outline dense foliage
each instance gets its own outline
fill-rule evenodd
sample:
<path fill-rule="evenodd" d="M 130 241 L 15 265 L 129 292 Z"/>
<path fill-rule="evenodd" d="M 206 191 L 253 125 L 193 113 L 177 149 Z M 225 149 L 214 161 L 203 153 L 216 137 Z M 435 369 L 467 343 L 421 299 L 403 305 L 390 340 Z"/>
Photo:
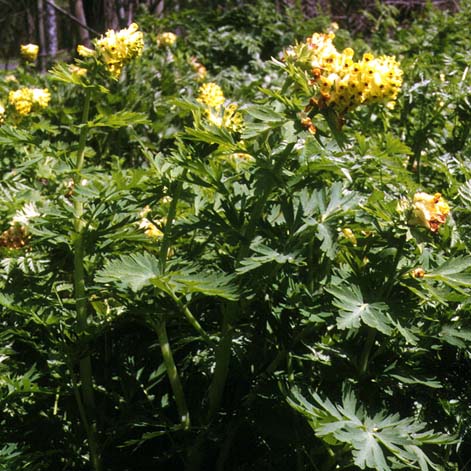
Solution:
<path fill-rule="evenodd" d="M 353 37 L 323 16 L 302 23 L 300 16 L 283 17 L 273 12 L 270 2 L 259 0 L 252 7 L 234 8 L 220 14 L 182 11 L 161 21 L 145 15 L 127 29 L 101 37 L 91 49 L 81 47 L 73 64 L 57 63 L 46 76 L 34 72 L 34 48 L 29 48 L 23 66 L 0 76 L 0 190 L 2 194 L 0 240 L 0 402 L 0 469 L 9 470 L 295 470 L 376 469 L 464 470 L 469 466 L 471 423 L 469 413 L 471 247 L 470 78 L 471 3 L 465 1 L 454 15 L 431 8 L 405 26 L 398 22 L 394 9 L 386 9 L 371 38 Z"/>

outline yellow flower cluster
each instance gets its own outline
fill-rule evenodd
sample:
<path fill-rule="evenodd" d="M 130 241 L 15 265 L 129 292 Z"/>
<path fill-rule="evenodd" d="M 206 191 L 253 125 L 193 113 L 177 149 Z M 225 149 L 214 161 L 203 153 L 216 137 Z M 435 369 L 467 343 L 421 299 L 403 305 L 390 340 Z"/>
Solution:
<path fill-rule="evenodd" d="M 204 80 L 207 74 L 207 70 L 206 67 L 197 60 L 196 57 L 191 57 L 190 62 L 190 64 L 193 70 L 196 74 L 197 76 L 197 80 L 200 81 Z"/>
<path fill-rule="evenodd" d="M 199 89 L 197 100 L 198 101 L 210 107 L 217 108 L 221 106 L 225 102 L 225 97 L 222 90 L 220 86 L 214 83 L 210 82 L 202 85 Z"/>
<path fill-rule="evenodd" d="M 197 101 L 207 106 L 206 115 L 207 118 L 210 123 L 218 127 L 223 127 L 233 132 L 240 132 L 243 127 L 243 119 L 241 115 L 238 111 L 238 105 L 234 103 L 230 104 L 226 107 L 222 107 L 226 99 L 221 88 L 216 84 L 211 82 L 202 85 L 199 90 Z"/>
<path fill-rule="evenodd" d="M 159 34 L 157 37 L 157 43 L 158 47 L 166 47 L 164 46 L 170 47 L 174 45 L 177 39 L 177 35 L 175 33 L 171 32 L 166 32 Z"/>
<path fill-rule="evenodd" d="M 97 50 L 101 59 L 112 76 L 117 79 L 120 75 L 124 65 L 134 58 L 141 55 L 144 47 L 143 35 L 136 23 L 132 23 L 128 28 L 116 32 L 112 30 L 108 30 L 105 35 L 100 38 L 96 41 Z M 79 54 L 83 56 L 91 55 L 90 50 L 82 46 L 81 50 L 77 49 Z"/>
<path fill-rule="evenodd" d="M 444 224 L 450 211 L 449 206 L 440 193 L 435 193 L 433 196 L 424 192 L 419 192 L 414 195 L 412 209 L 412 215 L 409 221 L 410 224 L 416 225 L 420 225 L 429 229 L 433 232 L 435 232 L 439 229 L 440 225 Z"/>
<path fill-rule="evenodd" d="M 50 93 L 48 89 L 28 88 L 22 88 L 15 91 L 10 91 L 8 99 L 10 103 L 19 115 L 24 116 L 28 115 L 31 111 L 43 109 L 47 107 L 51 98 Z"/>
<path fill-rule="evenodd" d="M 164 235 L 162 231 L 153 223 L 146 217 L 149 212 L 151 212 L 151 208 L 147 205 L 139 214 L 140 217 L 139 228 L 144 230 L 145 235 L 150 238 L 156 240 L 161 239 Z"/>
<path fill-rule="evenodd" d="M 95 56 L 96 54 L 97 53 L 93 50 L 83 45 L 78 45 L 77 47 L 77 51 L 78 55 L 84 58 L 89 57 Z"/>
<path fill-rule="evenodd" d="M 29 62 L 35 62 L 37 58 L 39 51 L 39 46 L 34 44 L 27 44 L 25 45 L 21 45 L 20 48 L 20 53 L 23 59 Z"/>
<path fill-rule="evenodd" d="M 349 47 L 339 53 L 333 43 L 334 33 L 325 34 L 315 33 L 305 43 L 288 50 L 284 59 L 296 62 L 300 53 L 308 58 L 307 63 L 311 84 L 317 85 L 320 94 L 311 100 L 311 105 L 321 109 L 329 106 L 342 115 L 362 104 L 379 102 L 385 103 L 387 107 L 393 108 L 400 88 L 402 84 L 402 71 L 398 62 L 391 56 L 383 56 L 375 57 L 369 53 L 364 54 L 360 61 L 353 61 L 354 51 Z"/>
<path fill-rule="evenodd" d="M 244 125 L 243 119 L 241 113 L 237 111 L 238 109 L 238 104 L 232 103 L 225 108 L 222 117 L 222 127 L 224 127 L 230 131 L 235 132 L 242 132 Z"/>
<path fill-rule="evenodd" d="M 80 67 L 74 64 L 70 64 L 69 67 L 68 67 L 71 74 L 81 77 L 85 76 L 87 73 L 87 69 Z"/>

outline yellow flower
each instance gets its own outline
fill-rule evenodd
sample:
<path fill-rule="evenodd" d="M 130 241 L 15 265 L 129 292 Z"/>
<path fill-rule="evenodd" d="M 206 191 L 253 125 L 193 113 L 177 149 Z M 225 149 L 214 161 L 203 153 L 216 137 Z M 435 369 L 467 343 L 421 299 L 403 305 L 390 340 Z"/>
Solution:
<path fill-rule="evenodd" d="M 356 237 L 351 229 L 347 227 L 346 227 L 342 229 L 342 233 L 346 239 L 347 239 L 355 246 L 357 245 L 357 241 Z"/>
<path fill-rule="evenodd" d="M 398 92 L 402 84 L 402 76 L 403 72 L 400 68 L 399 64 L 393 57 L 387 56 L 381 56 L 377 58 L 371 57 L 365 54 L 364 58 L 359 65 L 361 78 L 359 82 L 369 84 L 364 88 L 363 95 L 363 102 L 386 102 L 387 108 L 393 108 L 397 97 Z"/>
<path fill-rule="evenodd" d="M 150 238 L 153 239 L 157 240 L 163 238 L 163 232 L 154 224 L 147 219 L 145 218 L 143 219 L 142 219 L 139 225 L 139 228 L 144 230 L 145 235 Z"/>
<path fill-rule="evenodd" d="M 70 64 L 69 67 L 68 66 L 70 72 L 74 75 L 81 77 L 86 75 L 87 73 L 87 69 L 80 67 L 74 64 Z"/>
<path fill-rule="evenodd" d="M 224 112 L 222 118 L 222 125 L 230 131 L 235 132 L 239 132 L 243 130 L 244 126 L 243 119 L 241 113 L 237 111 L 239 105 L 232 103 L 224 109 Z"/>
<path fill-rule="evenodd" d="M 35 109 L 43 109 L 47 107 L 51 98 L 50 93 L 48 89 L 26 88 L 22 88 L 18 90 L 9 92 L 9 102 L 20 116 L 25 116 Z"/>
<path fill-rule="evenodd" d="M 4 248 L 15 250 L 20 249 L 26 246 L 30 238 L 28 234 L 27 229 L 19 224 L 14 224 L 0 234 L 0 247 L 6 247 Z"/>
<path fill-rule="evenodd" d="M 386 104 L 387 108 L 393 108 L 400 88 L 402 84 L 402 71 L 397 61 L 392 56 L 381 56 L 376 58 L 370 53 L 366 53 L 358 63 L 354 61 L 354 51 L 351 47 L 339 52 L 333 44 L 335 33 L 327 34 L 315 33 L 303 43 L 289 49 L 285 55 L 284 61 L 293 63 L 310 74 L 310 83 L 318 89 L 318 94 L 312 98 L 310 107 L 316 106 L 319 110 L 328 107 L 334 109 L 340 116 L 362 104 L 381 102 Z"/>
<path fill-rule="evenodd" d="M 177 35 L 175 33 L 171 32 L 166 32 L 159 34 L 157 37 L 157 43 L 158 47 L 163 47 L 167 46 L 170 47 L 174 45 L 177 39 Z"/>
<path fill-rule="evenodd" d="M 422 192 L 414 194 L 412 209 L 412 215 L 409 221 L 410 224 L 423 226 L 429 229 L 433 232 L 436 232 L 439 228 L 445 222 L 450 210 L 449 206 L 439 192 L 432 195 Z"/>
<path fill-rule="evenodd" d="M 5 121 L 6 113 L 4 106 L 1 103 L 0 106 L 0 125 L 4 124 Z"/>
<path fill-rule="evenodd" d="M 197 80 L 200 81 L 204 80 L 207 74 L 207 70 L 205 66 L 200 63 L 195 57 L 191 57 L 190 62 L 192 68 L 196 74 L 197 76 Z"/>
<path fill-rule="evenodd" d="M 114 78 L 118 79 L 125 64 L 134 58 L 141 55 L 144 48 L 143 33 L 139 31 L 137 23 L 133 23 L 127 28 L 116 32 L 112 30 L 108 30 L 105 35 L 96 41 L 97 49 L 103 62 L 108 70 Z"/>
<path fill-rule="evenodd" d="M 32 90 L 32 97 L 33 105 L 38 105 L 39 109 L 43 109 L 47 107 L 51 98 L 51 97 L 50 93 L 48 89 L 39 89 L 35 88 L 33 89 Z"/>
<path fill-rule="evenodd" d="M 78 45 L 77 47 L 77 51 L 78 55 L 85 58 L 88 57 L 92 57 L 92 56 L 96 55 L 96 51 L 93 50 L 83 45 Z"/>
<path fill-rule="evenodd" d="M 210 107 L 216 108 L 221 106 L 224 103 L 225 99 L 222 89 L 216 84 L 211 82 L 202 85 L 199 89 L 199 94 L 196 100 Z"/>
<path fill-rule="evenodd" d="M 31 111 L 33 103 L 32 98 L 32 93 L 31 89 L 23 88 L 18 90 L 9 92 L 9 103 L 13 106 L 17 113 L 23 116 L 28 115 Z"/>
<path fill-rule="evenodd" d="M 39 51 L 39 46 L 35 44 L 29 44 L 25 45 L 21 45 L 20 48 L 20 53 L 23 58 L 24 59 L 29 62 L 35 62 L 37 58 Z"/>
<path fill-rule="evenodd" d="M 139 213 L 140 220 L 138 224 L 140 229 L 143 229 L 146 236 L 152 239 L 161 239 L 164 235 L 162 231 L 152 222 L 146 217 L 151 211 L 150 205 L 146 205 Z M 164 221 L 159 221 L 162 222 Z"/>
<path fill-rule="evenodd" d="M 424 278 L 425 274 L 426 274 L 425 270 L 421 267 L 420 267 L 413 269 L 410 273 L 410 275 L 414 278 Z"/>

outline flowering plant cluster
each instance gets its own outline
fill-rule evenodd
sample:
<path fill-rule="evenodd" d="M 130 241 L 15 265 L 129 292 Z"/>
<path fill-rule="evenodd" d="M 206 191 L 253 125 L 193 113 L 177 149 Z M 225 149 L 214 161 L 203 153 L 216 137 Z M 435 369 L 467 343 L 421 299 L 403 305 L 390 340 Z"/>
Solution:
<path fill-rule="evenodd" d="M 125 65 L 134 58 L 141 55 L 144 47 L 143 34 L 136 23 L 132 23 L 129 27 L 118 31 L 108 30 L 105 34 L 95 41 L 96 50 L 92 50 L 82 45 L 77 46 L 77 53 L 83 58 L 96 56 L 98 61 L 104 64 L 109 73 L 117 80 L 120 76 Z"/>
<path fill-rule="evenodd" d="M 37 58 L 39 51 L 39 46 L 35 44 L 31 44 L 21 45 L 20 47 L 20 51 L 22 58 L 23 58 L 28 62 L 35 62 Z"/>
<path fill-rule="evenodd" d="M 309 78 L 309 84 L 314 88 L 314 95 L 310 102 L 310 107 L 320 110 L 329 107 L 333 109 L 341 116 L 363 104 L 378 103 L 383 103 L 389 108 L 393 108 L 401 85 L 403 72 L 394 57 L 385 55 L 376 57 L 369 53 L 365 53 L 360 61 L 354 61 L 354 51 L 351 47 L 339 52 L 333 44 L 335 33 L 315 33 L 304 42 L 287 49 L 283 56 L 285 63 L 295 65 L 305 71 Z"/>
<path fill-rule="evenodd" d="M 220 86 L 212 82 L 202 84 L 198 92 L 197 101 L 206 106 L 205 115 L 208 122 L 218 127 L 222 127 L 233 132 L 240 132 L 243 128 L 243 120 L 242 116 L 238 111 L 238 105 L 234 103 L 224 106 L 226 99 Z"/>
<path fill-rule="evenodd" d="M 30 88 L 23 87 L 17 90 L 10 91 L 8 97 L 8 102 L 20 116 L 25 116 L 36 110 L 43 110 L 47 107 L 51 98 L 51 95 L 48 89 Z"/>

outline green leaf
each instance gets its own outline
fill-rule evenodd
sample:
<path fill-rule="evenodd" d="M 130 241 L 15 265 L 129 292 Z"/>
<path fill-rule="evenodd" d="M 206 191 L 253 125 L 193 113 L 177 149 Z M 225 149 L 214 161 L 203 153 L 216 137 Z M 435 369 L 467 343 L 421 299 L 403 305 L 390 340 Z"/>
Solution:
<path fill-rule="evenodd" d="M 124 110 L 122 110 L 107 114 L 99 113 L 97 117 L 94 120 L 87 123 L 90 128 L 99 127 L 118 128 L 143 124 L 149 124 L 150 122 L 147 117 L 144 113 L 133 112 Z"/>
<path fill-rule="evenodd" d="M 379 302 L 371 303 L 365 303 L 359 286 L 353 285 L 347 286 L 326 288 L 327 291 L 334 296 L 333 305 L 340 309 L 337 321 L 337 327 L 340 329 L 358 329 L 362 322 L 367 325 L 387 335 L 392 332 L 392 322 L 388 315 L 388 306 L 384 303 Z"/>
<path fill-rule="evenodd" d="M 441 383 L 437 380 L 433 379 L 421 379 L 414 376 L 406 376 L 398 374 L 387 374 L 389 376 L 396 379 L 405 384 L 418 384 L 426 386 L 435 389 L 439 389 L 443 387 Z"/>
<path fill-rule="evenodd" d="M 471 340 L 471 330 L 467 329 L 461 329 L 447 325 L 442 327 L 442 329 L 438 337 L 451 345 L 455 346 L 459 348 L 468 348 L 470 344 Z"/>
<path fill-rule="evenodd" d="M 439 281 L 456 290 L 466 295 L 466 291 L 461 290 L 460 287 L 467 288 L 471 287 L 471 273 L 462 273 L 471 267 L 471 256 L 459 256 L 461 257 L 451 258 L 435 269 L 426 273 L 424 277 L 424 281 L 434 280 Z"/>
<path fill-rule="evenodd" d="M 462 272 L 467 269 L 471 267 L 471 256 L 461 256 L 454 258 L 450 258 L 437 268 L 430 272 L 426 274 L 426 276 L 435 275 L 441 275 L 445 276 L 450 275 L 454 275 Z"/>
<path fill-rule="evenodd" d="M 129 288 L 135 292 L 142 290 L 143 288 L 152 284 L 151 280 L 160 275 L 160 264 L 158 260 L 148 253 L 136 254 L 123 256 L 118 259 L 108 263 L 103 269 L 99 271 L 95 278 L 98 283 L 113 283 L 122 288 Z"/>
<path fill-rule="evenodd" d="M 365 409 L 357 404 L 357 400 L 352 391 L 347 388 L 343 396 L 342 405 L 334 405 L 328 398 L 324 400 L 317 394 L 312 395 L 313 402 L 306 399 L 295 387 L 290 393 L 287 399 L 290 406 L 305 416 L 316 435 L 331 445 L 345 444 L 351 450 L 354 464 L 362 469 L 368 468 L 383 471 L 390 471 L 398 460 L 409 469 L 419 467 L 426 470 L 428 465 L 435 468 L 435 464 L 425 454 L 421 446 L 425 444 L 447 444 L 456 442 L 454 437 L 430 431 L 423 431 L 425 425 L 412 418 L 400 419 L 398 414 L 387 415 L 384 411 L 370 417 Z"/>
<path fill-rule="evenodd" d="M 202 130 L 201 129 L 185 128 L 185 133 L 184 138 L 190 140 L 204 142 L 210 144 L 217 144 L 225 146 L 234 146 L 234 141 L 230 133 L 224 129 L 214 126 L 208 126 L 206 129 Z"/>
<path fill-rule="evenodd" d="M 250 139 L 256 137 L 262 133 L 271 129 L 279 128 L 285 124 L 287 120 L 285 116 L 273 110 L 272 106 L 262 105 L 256 105 L 246 108 L 246 113 L 259 121 L 246 121 L 244 130 L 242 134 L 242 139 Z"/>
<path fill-rule="evenodd" d="M 4 126 L 0 126 L 0 145 L 18 146 L 17 145 L 33 142 L 32 141 L 33 136 L 31 132 L 6 124 L 2 125 Z"/>
<path fill-rule="evenodd" d="M 274 263 L 282 265 L 286 263 L 293 264 L 299 266 L 306 264 L 299 256 L 297 253 L 281 253 L 263 244 L 259 237 L 251 243 L 250 249 L 256 253 L 248 258 L 243 259 L 240 263 L 241 266 L 236 269 L 237 273 L 242 274 L 258 268 L 267 264 Z"/>
<path fill-rule="evenodd" d="M 237 288 L 230 284 L 232 277 L 219 273 L 201 270 L 196 267 L 189 267 L 184 270 L 161 273 L 159 260 L 151 254 L 145 253 L 123 256 L 116 260 L 108 263 L 103 269 L 99 271 L 95 279 L 98 283 L 113 283 L 122 288 L 137 292 L 148 286 L 153 286 L 174 297 L 175 293 L 188 294 L 200 293 L 209 296 L 215 296 L 231 300 L 237 299 Z"/>
<path fill-rule="evenodd" d="M 163 281 L 177 293 L 187 294 L 190 293 L 205 294 L 203 295 L 218 297 L 230 300 L 238 300 L 237 289 L 234 285 L 231 285 L 232 277 L 219 273 L 203 271 L 192 274 L 186 269 L 186 273 L 174 272 L 167 273 L 168 280 Z M 156 286 L 166 290 L 162 283 L 162 279 L 154 278 L 151 282 Z"/>
<path fill-rule="evenodd" d="M 286 121 L 286 117 L 280 113 L 274 111 L 271 106 L 261 105 L 254 105 L 245 109 L 245 112 L 251 116 L 263 122 L 281 123 Z"/>

